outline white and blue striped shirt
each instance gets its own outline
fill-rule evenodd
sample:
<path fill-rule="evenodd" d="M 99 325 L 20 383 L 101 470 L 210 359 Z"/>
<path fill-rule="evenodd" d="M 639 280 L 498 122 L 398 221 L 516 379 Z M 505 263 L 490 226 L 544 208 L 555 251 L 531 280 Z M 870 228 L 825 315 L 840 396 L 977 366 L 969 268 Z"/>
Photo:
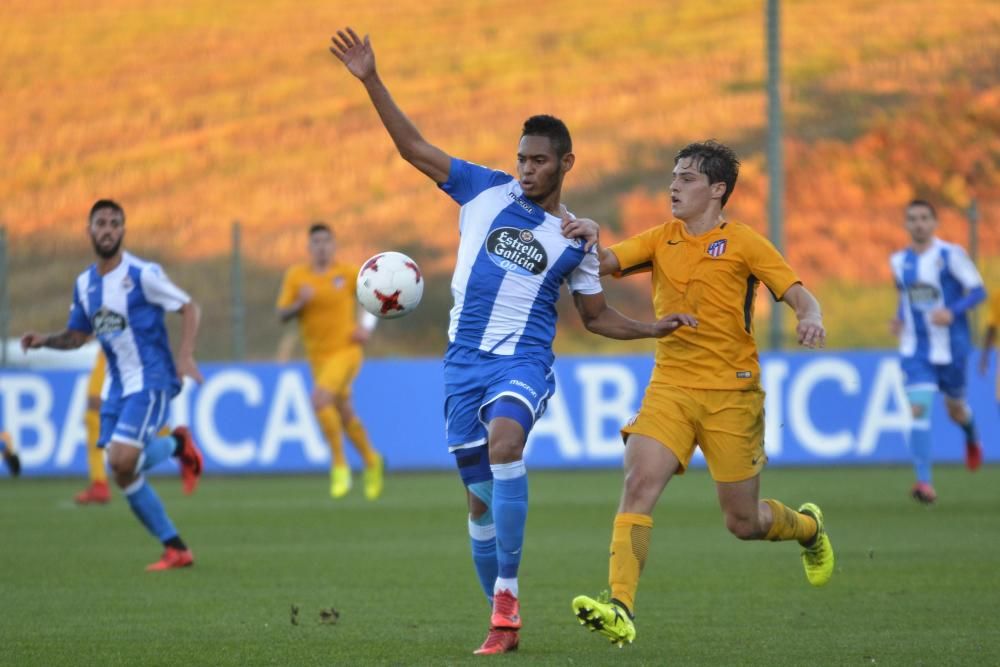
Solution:
<path fill-rule="evenodd" d="M 512 175 L 453 158 L 451 162 L 448 180 L 439 186 L 461 205 L 459 230 L 461 237 L 451 288 L 454 300 L 448 332 L 450 343 L 499 355 L 540 354 L 550 359 L 557 317 L 556 306 L 562 282 L 568 282 L 570 291 L 585 294 L 601 293 L 597 251 L 584 252 L 582 240 L 565 238 L 561 232 L 561 220 L 525 197 L 518 181 Z"/>
<path fill-rule="evenodd" d="M 157 264 L 144 261 L 126 252 L 118 266 L 106 275 L 100 276 L 95 263 L 79 275 L 76 282 L 67 328 L 96 336 L 106 354 L 110 379 L 107 395 L 109 400 L 146 390 L 165 390 L 172 396 L 179 392 L 180 384 L 174 364 L 164 320 L 164 311 L 176 311 L 190 301 L 190 297 L 170 281 Z"/>
<path fill-rule="evenodd" d="M 919 256 L 911 247 L 892 254 L 890 261 L 894 278 L 900 297 L 900 314 L 903 324 L 899 339 L 899 351 L 902 357 L 918 357 L 937 365 L 946 365 L 956 361 L 964 361 L 971 345 L 967 310 L 985 298 L 982 278 L 966 252 L 958 245 L 934 239 L 932 245 Z M 938 308 L 950 308 L 955 316 L 949 326 L 936 325 L 931 322 L 930 313 Z"/>

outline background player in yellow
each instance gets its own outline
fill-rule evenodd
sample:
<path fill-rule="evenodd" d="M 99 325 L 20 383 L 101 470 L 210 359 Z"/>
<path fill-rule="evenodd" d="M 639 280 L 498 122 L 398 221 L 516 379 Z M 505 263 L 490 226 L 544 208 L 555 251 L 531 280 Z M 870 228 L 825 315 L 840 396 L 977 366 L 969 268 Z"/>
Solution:
<path fill-rule="evenodd" d="M 77 504 L 103 504 L 110 501 L 110 491 L 107 479 L 104 452 L 98 445 L 100 430 L 100 412 L 102 396 L 106 373 L 106 360 L 103 352 L 98 350 L 88 381 L 86 410 L 84 418 L 86 431 L 88 471 L 90 483 L 87 488 L 78 493 L 74 499 Z"/>
<path fill-rule="evenodd" d="M 5 431 L 0 431 L 0 456 L 6 465 L 11 475 L 15 477 L 20 476 L 21 467 L 20 458 L 11 435 Z"/>
<path fill-rule="evenodd" d="M 990 352 L 996 343 L 1000 326 L 1000 288 L 992 292 L 989 301 L 989 306 L 988 319 L 978 366 L 980 374 L 984 376 L 988 370 Z M 1000 370 L 997 371 L 997 381 L 996 398 L 999 406 L 1000 404 Z"/>
<path fill-rule="evenodd" d="M 745 224 L 725 220 L 722 211 L 736 183 L 739 163 L 734 151 L 713 141 L 688 145 L 676 155 L 670 191 L 674 219 L 600 252 L 600 273 L 619 276 L 652 271 L 654 309 L 658 317 L 667 312 L 693 313 L 698 327 L 681 327 L 670 337 L 658 339 L 655 367 L 638 414 L 621 430 L 626 443 L 624 488 L 613 527 L 609 568 L 610 601 L 578 596 L 571 605 L 581 623 L 601 632 L 618 645 L 635 639 L 633 616 L 639 577 L 647 556 L 653 523 L 652 512 L 665 486 L 675 474 L 683 474 L 697 446 L 702 449 L 715 485 L 728 530 L 741 540 L 795 540 L 804 546 L 802 558 L 808 580 L 815 586 L 826 584 L 833 572 L 833 551 L 823 526 L 821 510 L 808 502 L 796 511 L 774 499 L 759 500 L 760 473 L 767 459 L 764 450 L 764 393 L 760 386 L 760 368 L 753 333 L 753 311 L 758 282 L 763 282 L 775 297 L 793 308 L 798 318 L 798 342 L 807 347 L 823 346 L 825 334 L 818 302 L 804 287 L 772 244 Z M 567 233 L 596 240 L 598 228 L 594 221 L 563 219 Z"/>
<path fill-rule="evenodd" d="M 351 404 L 350 389 L 363 361 L 362 345 L 367 341 L 377 319 L 366 312 L 358 319 L 355 293 L 358 266 L 334 262 L 335 242 L 333 230 L 326 223 L 318 222 L 309 227 L 308 240 L 309 263 L 292 266 L 285 274 L 277 304 L 278 314 L 283 323 L 297 318 L 305 351 L 314 378 L 313 406 L 321 428 L 329 444 L 332 457 L 330 493 L 333 498 L 340 498 L 347 494 L 352 486 L 351 472 L 344 454 L 342 432 L 346 433 L 360 455 L 364 465 L 364 494 L 372 501 L 381 494 L 383 483 L 383 459 L 371 444 L 365 429 Z"/>

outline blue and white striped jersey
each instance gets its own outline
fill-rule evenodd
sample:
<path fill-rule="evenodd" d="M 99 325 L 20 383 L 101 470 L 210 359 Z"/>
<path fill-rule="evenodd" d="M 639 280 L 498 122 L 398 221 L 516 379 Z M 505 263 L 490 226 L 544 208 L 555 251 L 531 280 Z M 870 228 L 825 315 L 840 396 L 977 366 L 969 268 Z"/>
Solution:
<path fill-rule="evenodd" d="M 96 335 L 107 357 L 110 382 L 105 398 L 111 401 L 140 391 L 167 390 L 173 397 L 181 387 L 174 364 L 164 320 L 164 311 L 176 311 L 190 301 L 190 297 L 171 282 L 158 265 L 144 261 L 126 252 L 115 269 L 103 276 L 98 273 L 96 265 L 92 265 L 77 277 L 67 328 Z"/>
<path fill-rule="evenodd" d="M 919 357 L 939 366 L 958 361 L 963 362 L 970 348 L 969 322 L 964 308 L 959 307 L 951 326 L 933 325 L 930 320 L 930 313 L 939 307 L 953 308 L 968 298 L 970 292 L 983 293 L 983 281 L 974 264 L 963 249 L 958 245 L 934 239 L 932 246 L 919 255 L 910 248 L 893 253 L 890 260 L 895 282 L 900 295 L 900 310 L 903 326 L 900 336 L 899 351 L 902 357 Z"/>
<path fill-rule="evenodd" d="M 454 344 L 499 355 L 538 354 L 551 361 L 557 315 L 555 307 L 562 282 L 567 281 L 571 291 L 586 294 L 601 293 L 597 251 L 583 252 L 583 241 L 562 237 L 560 218 L 547 213 L 537 204 L 525 198 L 517 180 L 512 175 L 453 158 L 451 162 L 448 180 L 439 186 L 461 205 L 459 229 L 461 237 L 451 288 L 454 302 L 450 315 L 449 340 Z"/>

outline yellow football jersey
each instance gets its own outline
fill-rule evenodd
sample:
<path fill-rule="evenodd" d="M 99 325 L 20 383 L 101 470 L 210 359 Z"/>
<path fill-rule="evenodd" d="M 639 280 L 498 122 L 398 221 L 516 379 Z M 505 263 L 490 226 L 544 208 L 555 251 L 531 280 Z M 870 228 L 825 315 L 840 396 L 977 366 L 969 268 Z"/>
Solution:
<path fill-rule="evenodd" d="M 682 221 L 673 220 L 610 247 L 620 263 L 621 271 L 616 277 L 647 271 L 652 272 L 654 310 L 657 318 L 673 313 L 692 313 L 700 323 L 696 329 L 684 327 L 657 342 L 656 372 L 664 381 L 678 386 L 707 389 L 753 389 L 759 386 L 760 367 L 753 332 L 753 313 L 758 282 L 763 282 L 778 299 L 790 288 L 800 281 L 781 255 L 768 240 L 743 223 L 727 222 L 700 236 L 689 235 Z"/>
<path fill-rule="evenodd" d="M 989 308 L 988 321 L 987 325 L 993 327 L 998 330 L 998 336 L 1000 336 L 1000 289 L 992 293 L 989 302 Z M 1000 370 L 997 370 L 997 381 L 996 392 L 997 400 L 1000 401 Z M 1000 369 L 1000 361 L 997 368 Z"/>
<path fill-rule="evenodd" d="M 300 288 L 306 285 L 311 286 L 315 292 L 312 298 L 301 311 L 298 320 L 303 343 L 307 357 L 314 362 L 354 344 L 350 339 L 357 326 L 356 313 L 356 283 L 358 267 L 345 264 L 333 264 L 326 272 L 315 273 L 308 264 L 292 266 L 285 274 L 277 304 L 278 308 L 286 308 L 297 300 Z"/>

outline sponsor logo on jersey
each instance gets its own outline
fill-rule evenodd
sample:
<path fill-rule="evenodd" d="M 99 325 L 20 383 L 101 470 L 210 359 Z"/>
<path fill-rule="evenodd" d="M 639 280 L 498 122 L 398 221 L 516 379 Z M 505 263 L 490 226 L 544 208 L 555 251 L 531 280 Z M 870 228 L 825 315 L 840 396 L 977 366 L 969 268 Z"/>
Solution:
<path fill-rule="evenodd" d="M 939 289 L 934 285 L 923 283 L 915 283 L 907 287 L 907 294 L 911 304 L 915 308 L 919 310 L 926 310 L 931 308 L 938 304 L 941 295 Z"/>
<path fill-rule="evenodd" d="M 121 333 L 129 326 L 126 317 L 103 306 L 99 310 L 95 312 L 92 321 L 92 325 L 95 335 L 103 338 L 115 336 Z"/>
<path fill-rule="evenodd" d="M 493 262 L 505 270 L 522 275 L 539 275 L 547 268 L 547 255 L 544 248 L 530 230 L 521 230 L 509 227 L 501 227 L 492 231 L 486 239 L 486 250 L 488 255 Z"/>
<path fill-rule="evenodd" d="M 508 196 L 512 201 L 516 203 L 529 214 L 533 214 L 533 207 L 525 200 L 521 197 L 509 191 Z"/>
<path fill-rule="evenodd" d="M 727 246 L 727 239 L 720 239 L 712 242 L 708 247 L 707 251 L 708 255 L 714 258 L 718 258 L 725 253 Z"/>

